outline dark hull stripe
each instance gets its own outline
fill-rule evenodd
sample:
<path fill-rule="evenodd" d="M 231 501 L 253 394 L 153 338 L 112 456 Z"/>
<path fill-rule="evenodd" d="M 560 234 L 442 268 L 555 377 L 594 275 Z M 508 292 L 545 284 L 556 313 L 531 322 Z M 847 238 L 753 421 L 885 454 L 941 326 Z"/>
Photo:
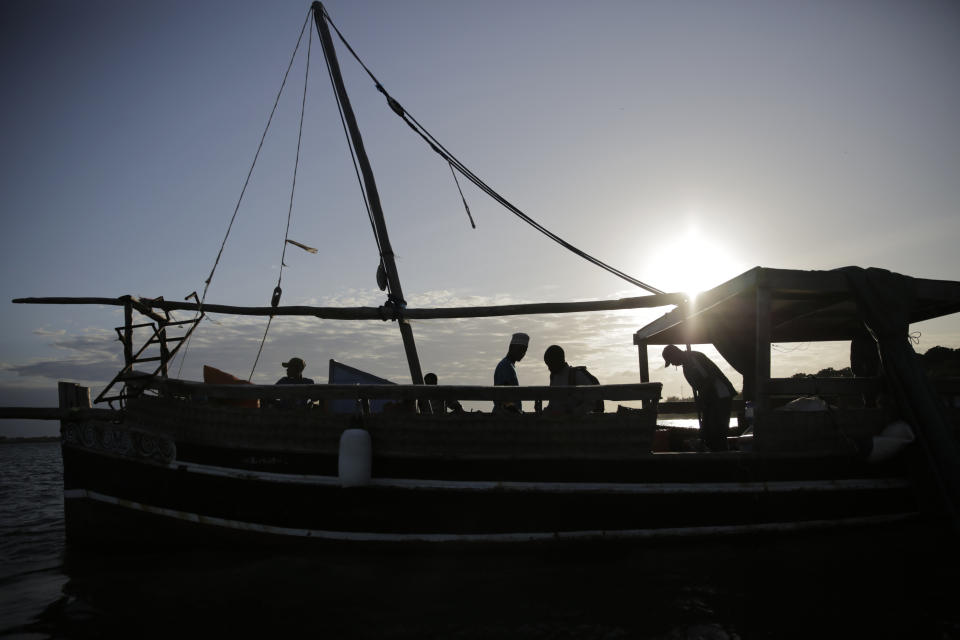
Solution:
<path fill-rule="evenodd" d="M 372 478 L 367 486 L 381 488 L 468 492 L 512 492 L 558 494 L 626 494 L 645 495 L 775 493 L 855 491 L 903 489 L 912 486 L 908 480 L 899 478 L 864 478 L 829 480 L 749 482 L 702 482 L 698 483 L 680 482 L 646 483 L 477 481 L 383 478 Z M 274 483 L 316 486 L 341 486 L 339 478 L 332 476 L 262 472 L 191 463 L 180 463 L 170 466 L 180 471 L 210 476 Z"/>
<path fill-rule="evenodd" d="M 860 526 L 893 524 L 916 519 L 916 513 L 899 513 L 876 516 L 823 520 L 716 526 L 677 527 L 619 530 L 591 530 L 544 532 L 466 534 L 394 533 L 378 533 L 322 530 L 283 527 L 212 517 L 145 504 L 82 489 L 72 489 L 64 492 L 65 501 L 89 500 L 164 518 L 179 520 L 188 523 L 265 535 L 333 541 L 357 542 L 410 543 L 508 543 L 550 541 L 615 540 L 655 540 L 700 537 L 710 537 L 805 531 Z"/>

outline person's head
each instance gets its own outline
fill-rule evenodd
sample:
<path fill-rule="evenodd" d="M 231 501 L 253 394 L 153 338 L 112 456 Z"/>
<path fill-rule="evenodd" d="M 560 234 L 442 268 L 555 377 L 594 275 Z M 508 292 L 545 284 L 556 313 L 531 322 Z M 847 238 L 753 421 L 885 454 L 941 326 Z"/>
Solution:
<path fill-rule="evenodd" d="M 507 356 L 514 361 L 520 361 L 525 356 L 529 342 L 529 336 L 524 333 L 516 333 L 512 335 Z"/>
<path fill-rule="evenodd" d="M 428 385 L 436 385 L 438 381 L 436 374 L 431 372 L 424 375 L 424 383 Z"/>
<path fill-rule="evenodd" d="M 668 367 L 672 365 L 681 365 L 683 361 L 683 353 L 677 346 L 670 344 L 663 349 L 662 356 L 665 362 L 665 367 Z"/>
<path fill-rule="evenodd" d="M 565 363 L 565 355 L 563 349 L 557 345 L 552 345 L 546 349 L 543 357 L 546 365 L 551 372 L 554 372 L 561 369 Z"/>
<path fill-rule="evenodd" d="M 300 378 L 305 368 L 305 361 L 298 357 L 293 357 L 288 361 L 282 363 L 282 366 L 286 368 L 288 376 L 292 378 Z"/>

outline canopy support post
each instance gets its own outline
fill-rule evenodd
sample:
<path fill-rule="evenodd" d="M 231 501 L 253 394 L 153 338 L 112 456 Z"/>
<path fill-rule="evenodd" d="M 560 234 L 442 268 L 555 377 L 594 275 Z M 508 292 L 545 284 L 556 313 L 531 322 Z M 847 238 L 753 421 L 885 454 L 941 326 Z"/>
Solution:
<path fill-rule="evenodd" d="M 640 379 L 642 383 L 646 383 L 650 381 L 648 351 L 648 344 L 646 341 L 642 341 L 637 344 L 639 365 Z"/>
<path fill-rule="evenodd" d="M 771 290 L 764 282 L 758 282 L 756 292 L 756 343 L 754 401 L 757 409 L 766 409 L 770 406 L 767 394 L 768 382 L 771 377 Z"/>

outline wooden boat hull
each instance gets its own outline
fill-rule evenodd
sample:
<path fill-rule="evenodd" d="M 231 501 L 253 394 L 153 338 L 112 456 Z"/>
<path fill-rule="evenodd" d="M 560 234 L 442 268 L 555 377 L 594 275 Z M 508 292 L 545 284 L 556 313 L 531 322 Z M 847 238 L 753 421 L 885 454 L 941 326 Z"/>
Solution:
<path fill-rule="evenodd" d="M 122 424 L 104 422 L 62 423 L 67 540 L 72 544 L 129 543 L 193 544 L 233 542 L 265 544 L 328 543 L 382 544 L 505 544 L 635 540 L 768 533 L 841 526 L 885 524 L 916 517 L 920 505 L 902 460 L 875 466 L 845 454 L 649 453 L 656 412 L 609 414 L 573 421 L 524 415 L 493 421 L 488 413 L 462 416 L 367 416 L 365 425 L 373 443 L 370 480 L 361 486 L 346 486 L 338 473 L 338 442 L 345 429 L 359 426 L 352 417 L 277 411 L 272 422 L 260 416 L 258 431 L 236 427 L 232 439 L 222 435 L 232 417 L 245 411 L 146 399 L 140 407 L 132 402 Z M 186 408 L 195 418 L 164 421 L 164 412 Z"/>

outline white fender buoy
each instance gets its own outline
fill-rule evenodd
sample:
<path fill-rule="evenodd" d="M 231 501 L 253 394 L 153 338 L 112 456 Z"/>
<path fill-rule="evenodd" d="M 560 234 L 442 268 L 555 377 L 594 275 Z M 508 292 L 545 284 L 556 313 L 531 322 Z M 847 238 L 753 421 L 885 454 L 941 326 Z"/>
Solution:
<path fill-rule="evenodd" d="M 882 462 L 893 457 L 914 440 L 915 436 L 909 424 L 902 420 L 898 420 L 886 426 L 878 435 L 873 437 L 872 449 L 867 459 L 871 462 Z"/>
<path fill-rule="evenodd" d="M 342 434 L 339 443 L 338 466 L 338 474 L 342 487 L 350 487 L 363 486 L 369 484 L 371 477 L 372 448 L 370 435 L 366 429 L 346 429 Z"/>

